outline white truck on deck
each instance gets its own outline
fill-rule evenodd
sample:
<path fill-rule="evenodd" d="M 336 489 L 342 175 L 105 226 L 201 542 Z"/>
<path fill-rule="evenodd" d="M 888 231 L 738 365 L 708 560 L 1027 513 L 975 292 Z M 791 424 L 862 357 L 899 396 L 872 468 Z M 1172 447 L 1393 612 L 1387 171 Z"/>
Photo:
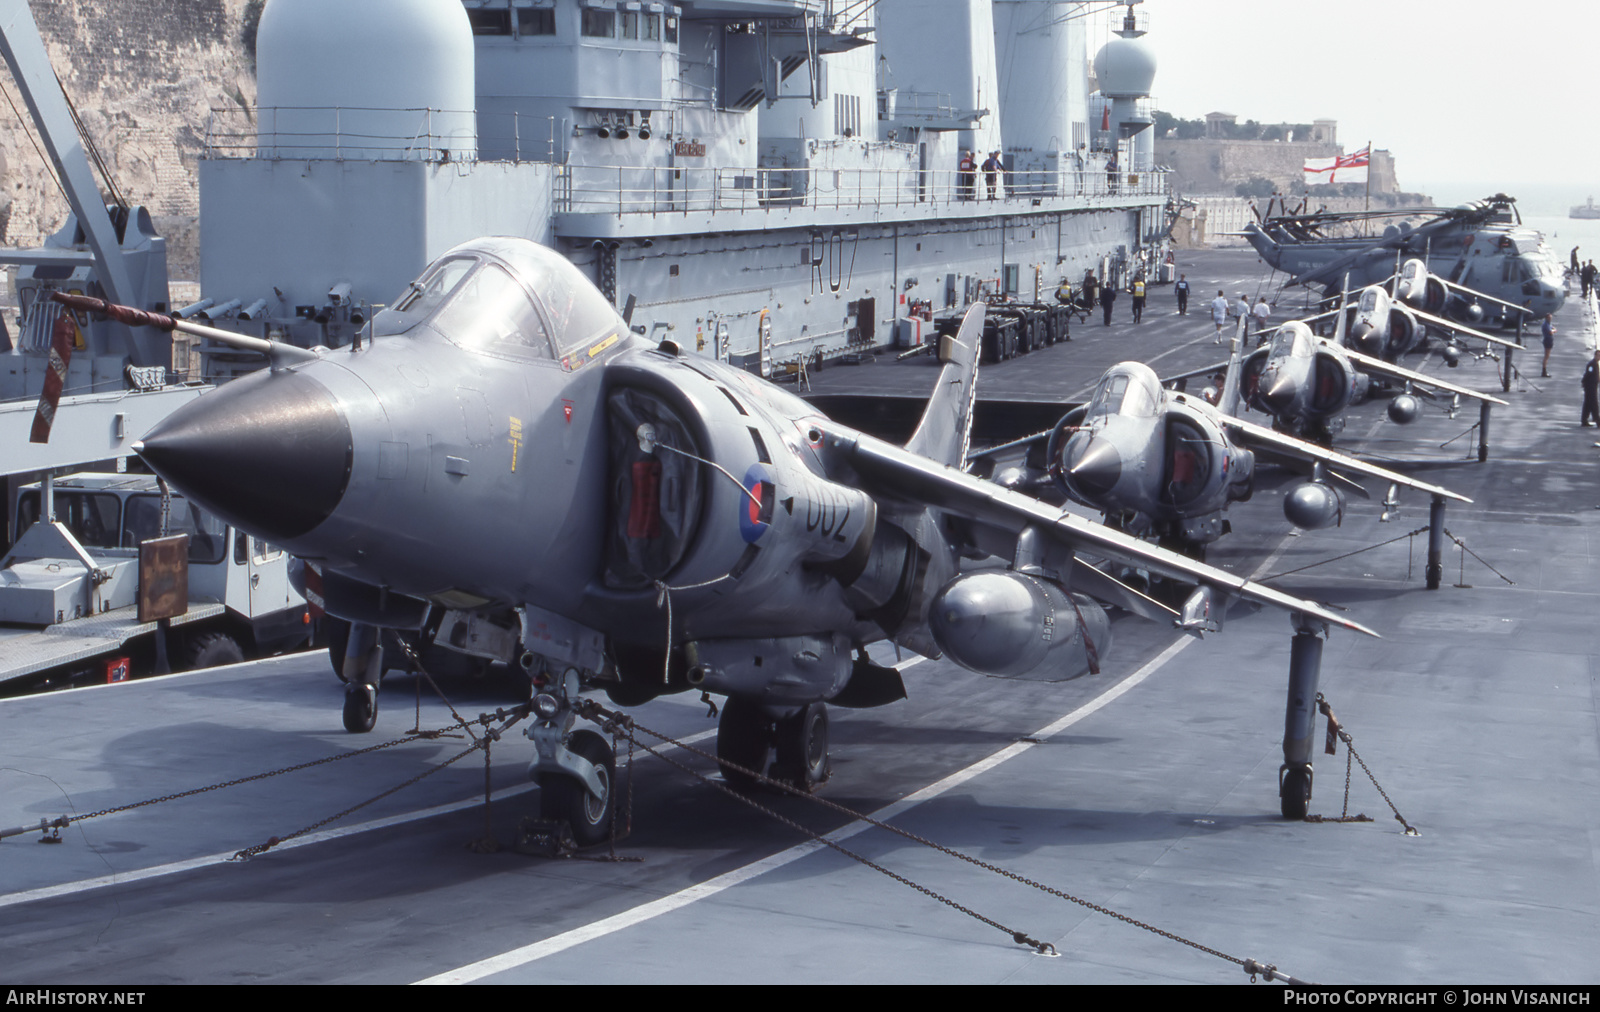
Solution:
<path fill-rule="evenodd" d="M 290 585 L 288 555 L 227 525 L 179 495 L 164 495 L 154 475 L 82 473 L 22 487 L 16 502 L 15 544 L 0 562 L 0 693 L 116 681 L 158 672 L 164 655 L 174 670 L 215 666 L 304 646 L 313 630 L 305 598 Z M 187 611 L 163 622 L 138 620 L 139 543 L 171 534 L 187 534 Z M 56 522 L 39 522 L 46 503 L 53 501 Z"/>

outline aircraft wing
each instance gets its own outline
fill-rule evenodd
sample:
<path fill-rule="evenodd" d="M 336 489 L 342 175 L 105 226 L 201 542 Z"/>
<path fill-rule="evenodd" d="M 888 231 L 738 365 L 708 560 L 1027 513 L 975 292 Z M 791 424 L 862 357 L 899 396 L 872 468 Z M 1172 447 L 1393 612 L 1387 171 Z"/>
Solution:
<path fill-rule="evenodd" d="M 1344 353 L 1366 372 L 1383 374 L 1452 393 L 1503 406 L 1509 403 L 1484 392 L 1447 382 L 1428 375 L 1409 370 L 1345 347 Z"/>
<path fill-rule="evenodd" d="M 1201 584 L 1219 592 L 1310 616 L 1327 623 L 1375 636 L 1375 632 L 1316 602 L 1295 597 L 1153 545 L 1109 527 L 1072 514 L 864 434 L 846 430 L 829 433 L 830 448 L 843 454 L 871 493 L 918 506 L 926 506 L 980 524 L 1018 533 L 1032 526 L 1077 552 L 1159 573 L 1182 582 Z M 1094 584 L 1080 587 L 1094 595 Z"/>
<path fill-rule="evenodd" d="M 1408 307 L 1415 317 L 1430 324 L 1491 343 L 1520 350 L 1526 350 L 1527 346 L 1517 342 L 1491 335 L 1451 320 Z"/>
<path fill-rule="evenodd" d="M 1448 289 L 1471 297 L 1476 300 L 1495 303 L 1501 306 L 1525 314 L 1529 313 L 1526 305 L 1519 305 L 1487 294 L 1436 275 L 1430 275 L 1439 279 Z"/>
<path fill-rule="evenodd" d="M 1170 388 L 1178 382 L 1199 377 L 1211 377 L 1219 373 L 1225 372 L 1229 365 L 1229 360 L 1223 360 L 1218 362 L 1182 373 L 1165 376 L 1160 378 L 1161 385 Z"/>
<path fill-rule="evenodd" d="M 1315 463 L 1319 462 L 1339 471 L 1377 478 L 1433 495 L 1470 503 L 1471 499 L 1449 490 L 1316 445 L 1236 417 L 1222 416 L 1219 421 L 1244 445 L 1264 448 L 1273 453 Z"/>
<path fill-rule="evenodd" d="M 1051 434 L 1051 429 L 1041 432 L 1011 440 L 1007 442 L 969 452 L 966 459 L 970 462 L 989 457 L 1000 457 L 1015 453 L 1015 451 L 1031 449 L 1035 445 L 1047 441 Z"/>

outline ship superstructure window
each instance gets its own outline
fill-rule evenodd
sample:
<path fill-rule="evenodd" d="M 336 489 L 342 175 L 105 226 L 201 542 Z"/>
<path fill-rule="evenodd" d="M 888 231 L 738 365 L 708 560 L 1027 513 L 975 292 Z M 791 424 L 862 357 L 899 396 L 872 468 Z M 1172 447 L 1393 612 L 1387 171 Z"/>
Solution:
<path fill-rule="evenodd" d="M 665 17 L 665 41 L 674 44 L 678 43 L 678 17 L 669 15 Z"/>
<path fill-rule="evenodd" d="M 848 137 L 858 136 L 861 131 L 861 105 L 859 96 L 840 94 L 835 94 L 835 128 L 842 135 Z"/>
<path fill-rule="evenodd" d="M 659 41 L 661 37 L 661 14 L 648 13 L 643 16 L 643 39 L 651 41 Z"/>
<path fill-rule="evenodd" d="M 504 9 L 474 9 L 467 12 L 474 35 L 511 35 L 511 11 Z"/>
<path fill-rule="evenodd" d="M 622 29 L 622 39 L 639 39 L 639 15 L 635 12 L 623 12 L 621 21 Z"/>
<path fill-rule="evenodd" d="M 610 38 L 615 35 L 615 12 L 611 11 L 587 8 L 582 11 L 582 33 L 585 37 Z"/>
<path fill-rule="evenodd" d="M 546 8 L 518 8 L 517 13 L 517 33 L 522 36 L 553 36 L 557 34 L 556 27 L 555 10 Z"/>

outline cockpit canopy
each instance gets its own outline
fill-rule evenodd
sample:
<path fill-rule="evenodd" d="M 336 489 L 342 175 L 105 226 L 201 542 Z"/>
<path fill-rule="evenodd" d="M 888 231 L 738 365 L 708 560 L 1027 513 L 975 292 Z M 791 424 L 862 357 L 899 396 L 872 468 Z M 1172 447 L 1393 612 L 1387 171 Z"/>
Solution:
<path fill-rule="evenodd" d="M 1088 407 L 1087 417 L 1091 419 L 1108 415 L 1116 415 L 1145 418 L 1156 416 L 1162 393 L 1158 378 L 1153 370 L 1143 363 L 1125 362 L 1112 367 L 1104 376 Z"/>
<path fill-rule="evenodd" d="M 574 368 L 576 354 L 587 355 L 626 331 L 619 314 L 570 261 L 542 245 L 514 237 L 488 237 L 461 244 L 439 257 L 396 299 L 394 306 L 374 319 L 374 333 L 379 336 L 412 333 L 421 323 L 462 348 L 526 358 L 560 359 Z"/>
<path fill-rule="evenodd" d="M 1296 321 L 1291 321 L 1281 326 L 1274 337 L 1271 346 L 1270 355 L 1275 358 L 1286 357 L 1301 359 L 1311 358 L 1314 353 L 1314 341 L 1311 331 L 1306 324 Z"/>
<path fill-rule="evenodd" d="M 1374 287 L 1370 287 L 1363 290 L 1359 304 L 1359 310 L 1363 313 L 1372 313 L 1378 310 L 1380 290 Z"/>

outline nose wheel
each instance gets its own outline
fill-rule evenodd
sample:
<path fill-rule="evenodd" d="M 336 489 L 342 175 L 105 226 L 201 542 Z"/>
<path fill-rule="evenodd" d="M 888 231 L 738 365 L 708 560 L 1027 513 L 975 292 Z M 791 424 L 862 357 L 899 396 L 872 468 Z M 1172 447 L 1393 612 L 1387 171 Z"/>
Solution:
<path fill-rule="evenodd" d="M 567 746 L 571 753 L 592 765 L 600 789 L 598 795 L 591 792 L 589 785 L 567 774 L 559 772 L 539 773 L 536 778 L 540 788 L 540 815 L 541 819 L 566 821 L 572 828 L 574 839 L 579 846 L 592 846 L 605 840 L 610 833 L 615 813 L 615 760 L 612 748 L 602 736 L 590 730 L 579 730 L 572 733 Z"/>
<path fill-rule="evenodd" d="M 346 686 L 343 714 L 343 723 L 346 730 L 351 733 L 366 733 L 371 731 L 375 725 L 378 707 L 378 691 L 376 685 L 353 683 Z"/>

